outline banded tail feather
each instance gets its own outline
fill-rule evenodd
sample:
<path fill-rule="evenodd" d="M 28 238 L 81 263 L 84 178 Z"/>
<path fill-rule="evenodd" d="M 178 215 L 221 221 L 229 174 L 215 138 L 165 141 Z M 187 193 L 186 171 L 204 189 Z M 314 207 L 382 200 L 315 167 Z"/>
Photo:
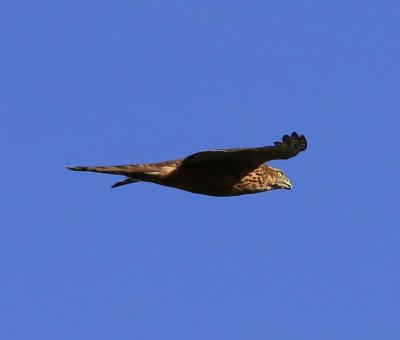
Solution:
<path fill-rule="evenodd" d="M 136 165 L 128 165 L 106 166 L 71 166 L 65 167 L 72 171 L 81 171 L 94 172 L 108 174 L 119 175 L 123 175 L 128 176 L 124 180 L 116 183 L 112 185 L 112 189 L 118 187 L 132 183 L 139 182 L 143 176 L 159 173 L 159 169 L 152 167 L 148 165 L 143 165 L 140 164 Z M 135 179 L 135 176 L 140 177 Z"/>
<path fill-rule="evenodd" d="M 122 166 L 70 166 L 66 168 L 73 171 L 84 171 L 101 173 L 112 174 L 121 175 L 125 175 L 129 173 L 135 172 L 135 170 L 136 166 L 129 165 L 126 165 Z"/>
<path fill-rule="evenodd" d="M 147 165 L 139 164 L 134 165 L 126 165 L 104 166 L 70 166 L 66 168 L 73 171 L 84 171 L 102 173 L 120 175 L 131 175 L 139 173 L 150 173 L 159 172 L 161 169 Z"/>

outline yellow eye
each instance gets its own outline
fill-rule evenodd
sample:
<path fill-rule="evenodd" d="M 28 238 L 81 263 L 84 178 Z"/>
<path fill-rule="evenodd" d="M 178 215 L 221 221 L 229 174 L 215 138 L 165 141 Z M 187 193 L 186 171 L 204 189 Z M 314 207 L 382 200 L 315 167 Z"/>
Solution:
<path fill-rule="evenodd" d="M 277 177 L 282 177 L 282 172 L 278 171 L 277 175 L 279 176 Z"/>

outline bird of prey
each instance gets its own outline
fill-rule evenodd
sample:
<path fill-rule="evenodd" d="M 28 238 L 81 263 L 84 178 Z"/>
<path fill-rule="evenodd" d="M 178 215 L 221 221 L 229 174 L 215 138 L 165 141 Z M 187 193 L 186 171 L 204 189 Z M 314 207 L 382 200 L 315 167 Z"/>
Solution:
<path fill-rule="evenodd" d="M 66 168 L 75 171 L 86 171 L 127 176 L 123 181 L 115 183 L 112 187 L 113 188 L 140 181 L 153 183 L 165 186 L 176 188 L 194 193 L 212 196 L 233 196 L 257 193 L 277 189 L 291 189 L 292 185 L 284 173 L 280 170 L 264 163 L 273 160 L 280 160 L 292 158 L 307 148 L 307 142 L 305 137 L 294 132 L 290 135 L 284 135 L 281 142 L 275 142 L 273 146 L 268 146 L 253 148 L 221 149 L 197 152 L 182 159 L 167 161 L 159 163 L 151 163 L 128 165 L 106 166 L 72 166 Z"/>

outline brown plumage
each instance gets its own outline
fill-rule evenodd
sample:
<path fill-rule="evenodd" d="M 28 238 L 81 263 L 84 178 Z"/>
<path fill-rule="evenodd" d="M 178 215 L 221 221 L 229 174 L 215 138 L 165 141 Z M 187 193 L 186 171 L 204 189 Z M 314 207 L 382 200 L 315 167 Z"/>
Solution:
<path fill-rule="evenodd" d="M 293 132 L 292 134 L 283 136 L 282 142 L 274 142 L 275 145 L 256 148 L 224 149 L 198 152 L 182 159 L 175 160 L 158 163 L 112 166 L 74 166 L 66 168 L 75 171 L 86 171 L 127 176 L 124 180 L 113 185 L 113 188 L 132 183 L 143 181 L 180 189 L 195 193 L 213 196 L 232 196 L 255 193 L 277 189 L 292 189 L 291 183 L 281 170 L 269 166 L 263 163 L 273 160 L 288 159 L 307 149 L 306 137 Z"/>

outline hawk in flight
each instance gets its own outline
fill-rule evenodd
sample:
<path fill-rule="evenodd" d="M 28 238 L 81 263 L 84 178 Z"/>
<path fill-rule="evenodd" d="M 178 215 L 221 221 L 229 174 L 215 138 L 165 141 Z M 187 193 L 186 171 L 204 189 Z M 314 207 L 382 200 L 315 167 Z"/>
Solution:
<path fill-rule="evenodd" d="M 282 171 L 263 163 L 273 160 L 280 160 L 292 158 L 307 148 L 307 142 L 305 137 L 294 132 L 290 135 L 284 135 L 281 142 L 275 142 L 273 146 L 268 146 L 252 148 L 223 149 L 198 152 L 181 159 L 157 163 L 151 163 L 128 165 L 106 166 L 72 166 L 66 168 L 75 171 L 86 171 L 127 176 L 124 180 L 113 185 L 113 188 L 136 182 L 143 181 L 180 189 L 194 193 L 212 196 L 234 196 L 255 193 L 277 189 L 292 189 L 292 184 Z"/>

